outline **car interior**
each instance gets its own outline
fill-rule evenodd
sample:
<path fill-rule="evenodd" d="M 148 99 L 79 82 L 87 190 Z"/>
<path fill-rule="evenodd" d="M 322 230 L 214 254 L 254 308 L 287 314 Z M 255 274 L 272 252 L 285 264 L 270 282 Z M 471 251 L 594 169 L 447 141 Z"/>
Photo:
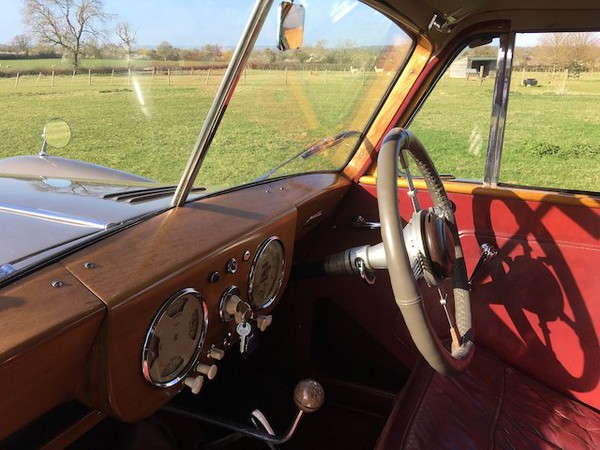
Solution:
<path fill-rule="evenodd" d="M 245 449 L 275 448 L 292 449 L 587 449 L 600 447 L 600 274 L 600 196 L 592 189 L 531 186 L 499 179 L 503 139 L 508 142 L 512 53 L 516 34 L 538 32 L 595 32 L 600 24 L 600 7 L 593 1 L 437 0 L 363 2 L 395 21 L 414 38 L 413 47 L 395 75 L 350 159 L 342 169 L 269 178 L 178 205 L 54 258 L 1 286 L 0 327 L 0 448 Z M 461 50 L 491 44 L 498 54 L 493 89 L 488 106 L 479 180 L 447 176 L 443 153 L 419 138 L 423 114 Z M 187 366 L 173 378 L 171 364 Z"/>

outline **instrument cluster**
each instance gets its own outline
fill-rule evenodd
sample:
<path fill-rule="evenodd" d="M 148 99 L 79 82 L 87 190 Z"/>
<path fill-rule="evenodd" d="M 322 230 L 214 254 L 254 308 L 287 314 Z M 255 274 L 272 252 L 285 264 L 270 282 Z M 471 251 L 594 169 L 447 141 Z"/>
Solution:
<path fill-rule="evenodd" d="M 201 290 L 190 287 L 180 290 L 167 299 L 153 318 L 142 346 L 142 373 L 145 380 L 155 388 L 168 388 L 182 382 L 195 393 L 199 392 L 205 380 L 215 378 L 218 367 L 213 363 L 221 359 L 229 348 L 238 342 L 241 354 L 250 354 L 257 345 L 257 335 L 271 325 L 272 317 L 268 312 L 281 292 L 284 281 L 286 265 L 286 254 L 283 241 L 275 235 L 260 242 L 249 268 L 244 264 L 252 258 L 250 250 L 244 251 L 241 264 L 233 256 L 228 259 L 224 269 L 227 277 L 214 270 L 208 277 L 209 284 L 220 285 L 236 279 L 241 288 L 233 284 L 226 285 L 217 303 L 204 300 Z M 208 310 L 214 305 L 218 310 L 218 314 Z"/>

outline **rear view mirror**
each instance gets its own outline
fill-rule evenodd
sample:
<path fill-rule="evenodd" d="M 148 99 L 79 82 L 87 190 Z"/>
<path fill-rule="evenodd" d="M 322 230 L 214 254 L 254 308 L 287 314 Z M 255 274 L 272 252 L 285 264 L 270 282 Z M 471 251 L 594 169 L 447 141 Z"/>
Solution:
<path fill-rule="evenodd" d="M 279 16 L 277 35 L 278 35 L 277 48 L 281 51 L 298 49 L 302 46 L 304 24 L 305 10 L 303 6 L 289 1 L 283 1 L 278 8 L 278 18 Z"/>

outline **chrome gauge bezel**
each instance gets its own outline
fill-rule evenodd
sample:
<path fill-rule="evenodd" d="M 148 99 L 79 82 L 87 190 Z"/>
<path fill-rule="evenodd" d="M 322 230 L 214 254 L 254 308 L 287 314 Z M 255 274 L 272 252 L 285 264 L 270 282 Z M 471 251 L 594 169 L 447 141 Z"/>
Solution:
<path fill-rule="evenodd" d="M 257 250 L 251 266 L 248 278 L 248 298 L 253 307 L 259 310 L 265 309 L 272 305 L 278 294 L 282 286 L 285 274 L 285 247 L 281 239 L 276 236 L 271 236 L 262 243 Z M 254 278 L 257 266 L 262 255 L 268 247 L 268 246 L 273 244 L 275 242 L 281 247 L 281 259 L 280 276 L 266 300 L 259 306 L 256 302 L 254 296 Z"/>
<path fill-rule="evenodd" d="M 192 288 L 185 288 L 172 295 L 162 306 L 155 316 L 146 334 L 145 340 L 142 349 L 142 373 L 146 381 L 155 387 L 162 388 L 167 388 L 175 385 L 186 377 L 198 359 L 205 341 L 208 325 L 208 308 L 200 293 L 196 290 Z M 150 347 L 157 328 L 160 322 L 173 303 L 188 295 L 193 296 L 198 302 L 202 315 L 199 322 L 199 326 L 201 327 L 198 342 L 188 362 L 177 371 L 175 372 L 175 376 L 167 381 L 162 381 L 154 380 L 151 375 L 149 365 Z"/>

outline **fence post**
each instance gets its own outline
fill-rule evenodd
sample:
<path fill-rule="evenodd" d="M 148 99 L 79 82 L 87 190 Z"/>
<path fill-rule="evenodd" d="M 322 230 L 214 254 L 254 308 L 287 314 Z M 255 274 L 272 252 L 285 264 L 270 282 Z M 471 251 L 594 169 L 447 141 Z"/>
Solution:
<path fill-rule="evenodd" d="M 36 80 L 35 87 L 37 87 L 40 79 L 41 79 L 42 74 L 43 73 L 39 72 L 38 77 Z"/>
<path fill-rule="evenodd" d="M 561 93 L 564 94 L 566 94 L 566 88 L 569 71 L 568 69 L 565 69 L 563 80 Z"/>
<path fill-rule="evenodd" d="M 210 76 L 210 68 L 208 68 L 207 73 L 207 75 L 205 81 L 205 85 L 208 85 Z"/>
<path fill-rule="evenodd" d="M 286 66 L 285 71 L 285 85 L 289 84 L 288 83 L 288 69 Z"/>
<path fill-rule="evenodd" d="M 19 82 L 20 74 L 18 71 L 16 75 L 15 88 L 18 88 Z"/>
<path fill-rule="evenodd" d="M 523 66 L 521 76 L 521 81 L 520 85 L 522 86 L 524 85 L 525 75 L 525 69 Z"/>
<path fill-rule="evenodd" d="M 150 86 L 152 86 L 153 81 L 155 73 L 155 68 L 153 65 L 152 72 Z"/>
<path fill-rule="evenodd" d="M 171 72 L 169 67 L 168 70 L 167 74 L 168 78 L 168 86 L 171 86 Z"/>
<path fill-rule="evenodd" d="M 482 65 L 480 65 L 479 72 L 479 84 L 481 87 L 483 80 L 484 70 L 484 66 Z"/>
<path fill-rule="evenodd" d="M 92 69 L 88 69 L 88 85 L 90 86 L 92 85 L 91 70 Z"/>
<path fill-rule="evenodd" d="M 110 81 L 109 85 L 112 86 L 113 84 L 114 73 L 115 71 L 116 70 L 112 69 L 111 74 Z"/>
<path fill-rule="evenodd" d="M 76 72 L 76 71 L 74 68 L 72 75 L 70 83 L 71 84 L 73 83 Z"/>
<path fill-rule="evenodd" d="M 51 76 L 51 87 L 54 87 L 55 73 L 55 72 L 53 69 Z"/>
<path fill-rule="evenodd" d="M 131 86 L 131 70 L 129 67 L 128 72 L 128 86 Z"/>
<path fill-rule="evenodd" d="M 363 87 L 366 83 L 366 71 L 363 67 L 363 81 L 362 79 L 363 83 L 362 81 Z"/>

